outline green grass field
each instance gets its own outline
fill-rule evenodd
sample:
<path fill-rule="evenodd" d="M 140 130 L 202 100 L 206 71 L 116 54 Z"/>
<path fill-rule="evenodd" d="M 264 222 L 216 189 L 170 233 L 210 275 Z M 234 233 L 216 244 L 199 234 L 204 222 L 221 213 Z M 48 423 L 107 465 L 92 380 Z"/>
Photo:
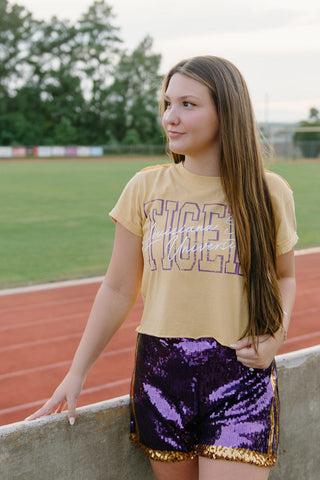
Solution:
<path fill-rule="evenodd" d="M 0 163 L 0 223 L 1 227 L 0 244 L 0 288 L 73 278 L 78 278 L 103 274 L 107 266 L 111 253 L 113 240 L 114 226 L 108 214 L 129 178 L 137 171 L 147 165 L 168 161 L 164 158 L 150 159 L 135 159 L 131 158 L 126 161 L 117 159 L 108 161 L 30 161 L 4 162 Z M 314 163 L 276 162 L 266 167 L 285 177 L 293 189 L 295 194 L 299 239 L 298 248 L 320 245 L 320 164 Z"/>

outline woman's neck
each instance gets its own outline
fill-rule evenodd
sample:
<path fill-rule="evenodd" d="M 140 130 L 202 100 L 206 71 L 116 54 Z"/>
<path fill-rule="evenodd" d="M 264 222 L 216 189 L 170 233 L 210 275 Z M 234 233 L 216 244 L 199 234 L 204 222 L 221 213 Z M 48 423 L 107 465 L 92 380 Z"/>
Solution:
<path fill-rule="evenodd" d="M 220 177 L 220 162 L 217 156 L 213 156 L 210 158 L 195 158 L 191 156 L 186 156 L 184 162 L 184 168 L 194 174 L 204 176 L 211 176 Z"/>

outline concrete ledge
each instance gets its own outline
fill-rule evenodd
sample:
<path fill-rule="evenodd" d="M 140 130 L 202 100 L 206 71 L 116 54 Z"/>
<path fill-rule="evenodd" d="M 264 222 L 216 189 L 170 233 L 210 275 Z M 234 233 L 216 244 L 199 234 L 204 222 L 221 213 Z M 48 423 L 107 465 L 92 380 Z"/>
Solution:
<path fill-rule="evenodd" d="M 280 431 L 279 454 L 277 466 L 271 470 L 270 480 L 294 480 L 301 479 L 315 480 L 319 479 L 320 410 L 319 394 L 320 390 L 320 345 L 277 356 L 277 365 L 279 380 L 280 406 L 281 412 L 280 419 Z"/>
<path fill-rule="evenodd" d="M 128 437 L 129 415 L 129 397 L 125 396 L 77 409 L 78 414 L 75 425 L 71 427 L 68 422 L 66 414 L 56 414 L 30 422 L 21 422 L 0 427 L 0 480 L 123 480 L 146 480 L 154 478 L 148 460 L 143 453 L 129 442 Z"/>
<path fill-rule="evenodd" d="M 0 427 L 0 464 L 1 480 L 154 480 L 148 460 L 138 448 L 130 444 L 128 437 L 129 415 L 129 397 L 125 396 L 78 409 L 78 417 L 74 426 L 70 427 L 65 414 L 54 415 L 31 422 L 21 422 Z M 319 368 L 320 358 L 320 345 L 277 357 L 281 408 L 281 428 L 278 466 L 271 470 L 270 480 L 295 480 L 300 479 L 317 480 L 319 476 L 318 448 L 320 441 L 320 430 L 319 426 L 320 410 L 319 394 L 320 380 Z"/>

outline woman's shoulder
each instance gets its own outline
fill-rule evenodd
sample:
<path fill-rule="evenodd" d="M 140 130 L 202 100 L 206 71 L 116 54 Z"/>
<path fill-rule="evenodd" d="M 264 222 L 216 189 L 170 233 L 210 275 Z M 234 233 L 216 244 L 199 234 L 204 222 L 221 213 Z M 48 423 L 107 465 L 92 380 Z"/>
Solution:
<path fill-rule="evenodd" d="M 128 183 L 128 185 L 133 186 L 137 188 L 142 188 L 144 187 L 148 189 L 155 185 L 159 185 L 159 181 L 161 183 L 169 179 L 171 175 L 172 167 L 174 167 L 174 164 L 161 164 L 157 165 L 151 165 L 143 168 L 135 173 Z"/>
<path fill-rule="evenodd" d="M 265 173 L 267 184 L 269 188 L 271 194 L 279 192 L 279 193 L 292 192 L 292 190 L 289 184 L 286 179 L 285 179 L 280 175 L 276 173 L 269 170 L 265 170 Z"/>
<path fill-rule="evenodd" d="M 165 174 L 170 168 L 172 168 L 174 164 L 159 164 L 155 165 L 150 165 L 146 167 L 145 167 L 136 173 L 136 175 L 137 175 L 144 178 L 153 178 L 157 176 Z"/>
<path fill-rule="evenodd" d="M 143 168 L 135 173 L 129 180 L 124 188 L 124 192 L 131 192 L 136 195 L 141 196 L 150 193 L 151 190 L 161 188 L 161 185 L 168 184 L 170 181 L 171 175 L 169 172 L 174 164 L 160 164 L 158 165 L 151 165 Z"/>

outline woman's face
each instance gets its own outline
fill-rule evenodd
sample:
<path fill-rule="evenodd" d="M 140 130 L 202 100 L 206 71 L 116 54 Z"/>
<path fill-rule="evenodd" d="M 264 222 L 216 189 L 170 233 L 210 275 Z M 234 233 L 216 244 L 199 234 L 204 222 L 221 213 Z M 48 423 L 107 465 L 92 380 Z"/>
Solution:
<path fill-rule="evenodd" d="M 219 124 L 218 117 L 215 105 L 208 88 L 203 84 L 187 76 L 180 73 L 175 73 L 171 78 L 164 97 L 165 103 L 165 110 L 162 119 L 162 124 L 168 138 L 169 147 L 172 152 L 190 157 L 200 157 L 211 156 L 216 149 L 218 142 Z"/>

